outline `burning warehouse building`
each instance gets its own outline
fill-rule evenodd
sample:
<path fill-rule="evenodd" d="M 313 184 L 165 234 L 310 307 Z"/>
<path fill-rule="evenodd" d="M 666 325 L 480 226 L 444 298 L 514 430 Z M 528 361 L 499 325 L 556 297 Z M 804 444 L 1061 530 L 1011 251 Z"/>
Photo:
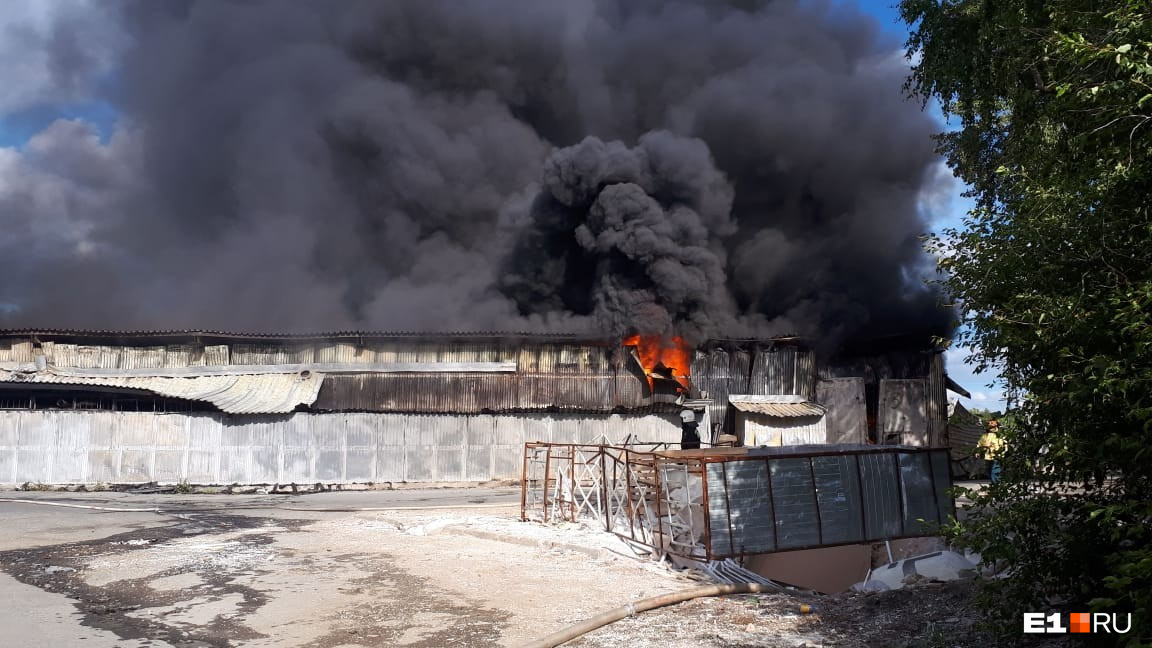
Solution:
<path fill-rule="evenodd" d="M 260 335 L 194 331 L 142 332 L 14 330 L 0 332 L 0 483 L 138 482 L 257 483 L 476 481 L 518 477 L 525 442 L 588 443 L 679 442 L 682 411 L 695 409 L 705 445 L 729 433 L 747 445 L 869 442 L 921 446 L 946 444 L 946 379 L 942 355 L 923 340 L 900 338 L 845 345 L 835 354 L 819 354 L 811 343 L 801 339 L 715 340 L 692 346 L 651 336 L 607 340 L 566 335 L 355 333 L 311 335 Z"/>

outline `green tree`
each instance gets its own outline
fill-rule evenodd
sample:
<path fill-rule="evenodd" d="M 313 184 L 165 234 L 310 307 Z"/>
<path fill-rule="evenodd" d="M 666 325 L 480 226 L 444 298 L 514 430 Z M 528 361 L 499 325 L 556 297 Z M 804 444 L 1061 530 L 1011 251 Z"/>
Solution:
<path fill-rule="evenodd" d="M 941 282 L 961 304 L 968 324 L 959 341 L 973 347 L 976 364 L 997 368 L 1022 397 L 1007 436 L 1004 479 L 977 500 L 979 513 L 959 529 L 960 538 L 990 558 L 1011 564 L 1010 578 L 990 583 L 983 594 L 991 612 L 1018 638 L 1021 612 L 1058 608 L 1133 613 L 1134 629 L 1120 641 L 1152 644 L 1152 192 L 1152 24 L 1147 0 L 901 0 L 900 12 L 912 30 L 907 46 L 914 65 L 908 88 L 926 102 L 935 98 L 958 129 L 938 135 L 939 148 L 959 178 L 969 184 L 976 205 L 963 226 L 928 242 L 940 258 Z"/>
<path fill-rule="evenodd" d="M 979 419 L 982 424 L 987 424 L 988 421 L 1000 419 L 1004 417 L 1004 413 L 1000 411 L 995 411 L 977 408 L 968 410 Z"/>

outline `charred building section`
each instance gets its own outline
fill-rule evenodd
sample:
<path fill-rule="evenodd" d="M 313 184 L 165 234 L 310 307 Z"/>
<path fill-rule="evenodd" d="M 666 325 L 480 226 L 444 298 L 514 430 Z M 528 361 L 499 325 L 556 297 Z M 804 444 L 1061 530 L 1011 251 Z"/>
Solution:
<path fill-rule="evenodd" d="M 641 441 L 674 446 L 680 441 L 681 413 L 694 410 L 704 444 L 787 445 L 802 443 L 869 443 L 933 446 L 946 445 L 943 357 L 925 341 L 905 338 L 857 344 L 825 357 L 812 342 L 795 338 L 764 340 L 713 340 L 694 346 L 676 338 L 638 337 L 610 340 L 572 335 L 351 333 L 311 335 L 260 335 L 207 332 L 110 332 L 17 330 L 0 332 L 0 483 L 145 482 L 243 483 L 429 481 L 479 481 L 519 476 L 524 442 L 624 444 Z"/>

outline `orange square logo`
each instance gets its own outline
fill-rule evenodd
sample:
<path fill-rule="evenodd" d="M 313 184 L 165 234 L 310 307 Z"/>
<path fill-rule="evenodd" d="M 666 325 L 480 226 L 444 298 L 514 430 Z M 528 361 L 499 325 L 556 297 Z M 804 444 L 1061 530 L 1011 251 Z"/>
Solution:
<path fill-rule="evenodd" d="M 1090 633 L 1091 616 L 1090 613 L 1070 613 L 1070 633 Z"/>

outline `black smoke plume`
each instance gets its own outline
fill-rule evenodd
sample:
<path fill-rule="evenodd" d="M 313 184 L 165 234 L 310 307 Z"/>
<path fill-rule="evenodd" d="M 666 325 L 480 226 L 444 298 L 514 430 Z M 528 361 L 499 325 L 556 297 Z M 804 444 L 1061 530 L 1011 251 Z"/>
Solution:
<path fill-rule="evenodd" d="M 676 333 L 694 338 L 792 333 L 823 336 L 946 331 L 948 316 L 920 281 L 927 265 L 917 238 L 925 228 L 921 202 L 940 188 L 929 119 L 903 97 L 899 45 L 856 11 L 819 2 L 602 0 L 449 2 L 417 1 L 148 0 L 73 6 L 61 24 L 92 24 L 76 11 L 116 12 L 107 36 L 118 52 L 112 78 L 89 83 L 71 38 L 44 41 L 61 74 L 115 107 L 120 119 L 109 134 L 78 120 L 58 120 L 19 149 L 0 149 L 0 325 L 99 328 L 196 328 L 274 331 L 333 329 L 508 330 Z"/>
<path fill-rule="evenodd" d="M 544 164 L 543 188 L 532 209 L 533 220 L 511 257 L 511 266 L 504 279 L 505 291 L 528 311 L 558 310 L 593 314 L 600 329 L 618 335 L 638 332 L 702 339 L 736 331 L 735 307 L 727 290 L 724 251 L 719 241 L 736 230 L 731 217 L 732 187 L 715 167 L 704 142 L 661 131 L 645 134 L 634 149 L 590 137 L 574 146 L 556 151 Z"/>

